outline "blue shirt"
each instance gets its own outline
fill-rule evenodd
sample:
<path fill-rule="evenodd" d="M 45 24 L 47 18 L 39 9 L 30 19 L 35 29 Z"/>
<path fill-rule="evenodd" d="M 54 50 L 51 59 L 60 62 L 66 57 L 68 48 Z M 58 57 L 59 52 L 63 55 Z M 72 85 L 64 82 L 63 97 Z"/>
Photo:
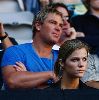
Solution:
<path fill-rule="evenodd" d="M 35 50 L 32 46 L 32 43 L 27 43 L 25 44 L 24 44 L 12 46 L 7 49 L 6 50 L 4 53 L 1 66 L 3 67 L 6 66 L 10 65 L 14 65 L 16 64 L 14 63 L 19 61 L 23 63 L 26 67 L 27 71 L 34 72 L 38 72 L 49 71 L 53 71 L 54 65 L 58 55 L 58 51 L 56 50 L 52 50 L 53 57 L 51 58 L 40 58 L 37 54 Z"/>

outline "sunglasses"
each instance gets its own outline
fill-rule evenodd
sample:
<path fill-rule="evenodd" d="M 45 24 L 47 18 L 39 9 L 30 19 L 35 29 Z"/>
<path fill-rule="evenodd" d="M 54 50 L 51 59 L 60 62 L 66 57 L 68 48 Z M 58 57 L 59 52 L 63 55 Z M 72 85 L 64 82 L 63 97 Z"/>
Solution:
<path fill-rule="evenodd" d="M 68 16 L 63 16 L 63 20 L 65 20 L 69 22 L 70 21 L 70 17 Z"/>

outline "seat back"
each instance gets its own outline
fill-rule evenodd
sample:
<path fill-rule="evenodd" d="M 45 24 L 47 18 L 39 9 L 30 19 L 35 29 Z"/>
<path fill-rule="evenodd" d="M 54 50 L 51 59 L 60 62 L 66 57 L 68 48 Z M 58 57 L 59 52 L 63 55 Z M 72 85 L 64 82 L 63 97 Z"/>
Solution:
<path fill-rule="evenodd" d="M 5 30 L 9 35 L 11 37 L 15 38 L 15 39 L 19 44 L 27 42 L 31 42 L 32 38 L 32 21 L 34 16 L 32 15 L 34 14 L 28 11 L 23 11 L 21 12 L 7 13 L 0 13 L 0 17 L 4 25 Z"/>
<path fill-rule="evenodd" d="M 0 0 L 0 12 L 4 12 L 2 13 L 7 12 L 16 12 L 21 11 L 21 10 L 17 1 L 18 0 Z"/>

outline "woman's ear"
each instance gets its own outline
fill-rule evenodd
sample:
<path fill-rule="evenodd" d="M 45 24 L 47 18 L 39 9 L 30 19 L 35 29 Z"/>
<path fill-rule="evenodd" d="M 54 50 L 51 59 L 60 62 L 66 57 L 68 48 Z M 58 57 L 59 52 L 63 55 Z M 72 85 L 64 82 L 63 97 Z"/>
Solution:
<path fill-rule="evenodd" d="M 63 67 L 64 66 L 63 62 L 60 62 L 60 66 Z"/>
<path fill-rule="evenodd" d="M 59 59 L 59 67 L 58 74 L 58 78 L 61 79 L 63 74 L 63 71 L 64 67 L 63 69 L 64 66 L 62 62 L 62 59 Z"/>
<path fill-rule="evenodd" d="M 64 64 L 61 58 L 59 61 L 59 63 L 61 68 L 64 69 Z"/>

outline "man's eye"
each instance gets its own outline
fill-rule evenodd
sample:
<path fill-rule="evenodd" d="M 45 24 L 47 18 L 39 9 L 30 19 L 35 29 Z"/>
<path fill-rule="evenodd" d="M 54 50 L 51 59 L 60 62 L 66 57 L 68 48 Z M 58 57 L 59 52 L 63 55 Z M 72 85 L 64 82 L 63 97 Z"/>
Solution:
<path fill-rule="evenodd" d="M 61 29 L 63 26 L 63 24 L 60 24 Z"/>
<path fill-rule="evenodd" d="M 55 24 L 57 23 L 53 21 L 49 21 L 50 23 Z"/>
<path fill-rule="evenodd" d="M 63 16 L 63 20 L 69 21 L 69 16 Z"/>

